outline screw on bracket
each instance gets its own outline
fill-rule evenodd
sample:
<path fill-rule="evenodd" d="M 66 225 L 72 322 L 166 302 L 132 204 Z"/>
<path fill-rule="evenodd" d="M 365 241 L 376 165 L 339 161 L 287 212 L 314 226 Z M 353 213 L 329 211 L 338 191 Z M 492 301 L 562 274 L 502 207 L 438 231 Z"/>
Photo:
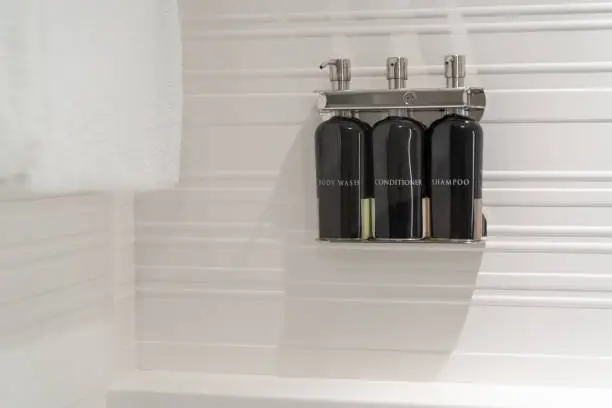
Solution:
<path fill-rule="evenodd" d="M 416 101 L 416 94 L 413 92 L 407 92 L 403 94 L 402 98 L 405 104 L 408 105 L 413 105 Z"/>

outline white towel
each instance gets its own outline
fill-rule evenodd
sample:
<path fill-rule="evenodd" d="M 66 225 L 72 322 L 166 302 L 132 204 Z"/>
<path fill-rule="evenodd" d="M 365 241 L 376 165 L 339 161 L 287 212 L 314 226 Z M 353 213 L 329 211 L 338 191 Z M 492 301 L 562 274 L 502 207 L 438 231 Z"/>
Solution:
<path fill-rule="evenodd" d="M 182 112 L 182 59 L 179 15 L 176 0 L 0 0 L 0 183 L 15 184 L 40 192 L 60 192 L 86 190 L 127 189 L 146 190 L 171 186 L 178 180 L 179 168 Z"/>

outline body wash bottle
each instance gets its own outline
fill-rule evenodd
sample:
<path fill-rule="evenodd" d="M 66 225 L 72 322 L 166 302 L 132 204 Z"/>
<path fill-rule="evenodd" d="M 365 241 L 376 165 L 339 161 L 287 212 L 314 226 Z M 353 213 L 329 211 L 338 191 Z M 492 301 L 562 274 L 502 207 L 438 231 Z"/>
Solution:
<path fill-rule="evenodd" d="M 374 188 L 373 213 L 373 236 L 378 240 L 419 240 L 426 237 L 428 223 L 427 218 L 425 147 L 426 143 L 426 127 L 421 123 L 409 117 L 407 109 L 394 109 L 389 112 L 389 116 L 375 124 L 372 131 L 373 170 Z M 407 59 L 403 57 L 389 57 L 386 64 L 389 89 L 398 89 L 405 88 L 407 76 Z"/>
<path fill-rule="evenodd" d="M 463 110 L 454 108 L 448 110 L 445 116 L 432 123 L 429 129 L 430 145 L 430 172 L 431 238 L 440 240 L 477 241 L 483 237 L 484 221 L 482 210 L 483 131 L 479 123 L 468 117 Z M 447 88 L 460 88 L 464 87 L 465 69 L 465 57 L 461 55 L 448 55 L 444 59 Z"/>
<path fill-rule="evenodd" d="M 316 169 L 319 224 L 319 240 L 367 240 L 371 233 L 370 209 L 371 195 L 371 129 L 368 124 L 356 118 L 351 111 L 334 111 L 334 116 L 319 125 L 315 131 Z M 329 66 L 330 81 L 334 90 L 342 91 L 349 89 L 351 74 L 350 60 L 338 58 L 325 62 L 321 67 Z"/>

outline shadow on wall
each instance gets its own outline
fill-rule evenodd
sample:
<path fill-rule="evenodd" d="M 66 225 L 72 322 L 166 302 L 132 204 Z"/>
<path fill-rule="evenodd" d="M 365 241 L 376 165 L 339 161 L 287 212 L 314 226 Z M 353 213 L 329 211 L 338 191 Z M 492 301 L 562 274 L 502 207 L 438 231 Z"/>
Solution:
<path fill-rule="evenodd" d="M 378 244 L 324 243 L 316 241 L 317 220 L 313 132 L 320 121 L 319 113 L 313 109 L 288 153 L 273 193 L 266 219 L 279 236 L 282 250 L 286 293 L 283 328 L 279 344 L 278 367 L 279 375 L 412 380 L 433 380 L 444 366 L 459 337 L 466 319 L 483 253 L 483 245 L 407 244 Z"/>

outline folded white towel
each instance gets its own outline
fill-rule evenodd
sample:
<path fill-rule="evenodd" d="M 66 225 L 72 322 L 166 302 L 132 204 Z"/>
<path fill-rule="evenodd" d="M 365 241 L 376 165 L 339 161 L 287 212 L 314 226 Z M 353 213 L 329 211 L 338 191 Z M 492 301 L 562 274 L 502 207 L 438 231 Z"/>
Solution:
<path fill-rule="evenodd" d="M 25 1 L 0 1 L 0 180 L 43 192 L 59 192 L 85 190 L 124 189 L 144 190 L 170 186 L 178 180 L 179 168 L 182 112 L 182 65 L 180 25 L 176 0 L 29 0 Z"/>

